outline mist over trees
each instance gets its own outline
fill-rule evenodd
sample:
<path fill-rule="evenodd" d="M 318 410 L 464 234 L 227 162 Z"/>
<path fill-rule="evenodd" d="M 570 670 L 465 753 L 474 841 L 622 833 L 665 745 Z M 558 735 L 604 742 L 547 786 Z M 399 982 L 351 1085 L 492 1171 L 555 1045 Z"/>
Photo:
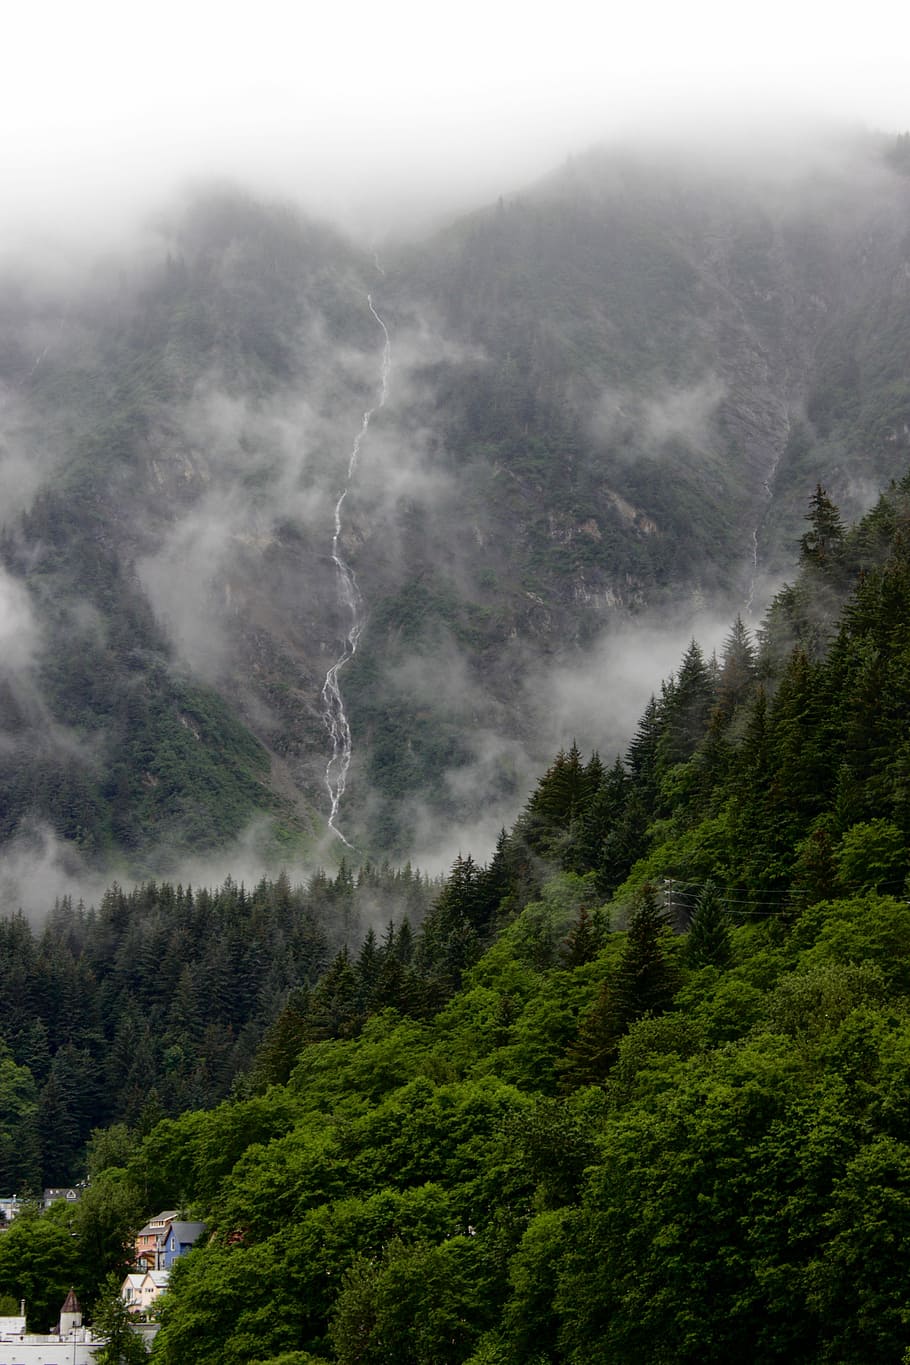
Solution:
<path fill-rule="evenodd" d="M 44 1245 L 58 1247 L 71 1284 L 97 1297 L 107 1268 L 122 1267 L 128 1218 L 152 1207 L 183 1207 L 207 1222 L 208 1240 L 175 1266 L 153 1355 L 164 1361 L 266 1360 L 511 1362 L 670 1359 L 891 1362 L 906 1350 L 904 1257 L 898 1237 L 907 1137 L 900 1098 L 906 1046 L 908 825 L 902 769 L 906 738 L 909 475 L 851 528 L 821 486 L 809 498 L 800 572 L 774 599 L 756 637 L 736 618 L 721 655 L 708 659 L 693 641 L 647 707 L 626 755 L 609 766 L 575 744 L 555 757 L 486 865 L 461 855 L 443 885 L 385 868 L 318 876 L 307 889 L 279 882 L 193 893 L 163 885 L 109 894 L 97 912 L 60 906 L 38 944 L 21 918 L 5 922 L 5 977 L 22 981 L 56 961 L 61 984 L 74 972 L 99 1017 L 155 1008 L 141 974 L 146 956 L 177 988 L 161 993 L 164 1071 L 143 1107 L 92 1133 L 86 1153 L 93 1184 L 79 1205 L 28 1216 L 0 1238 L 0 1292 L 17 1293 Z M 4 1159 L 25 1150 L 38 1025 L 29 1021 L 0 1067 L 21 1126 Z M 178 1053 L 215 1068 L 205 1038 L 241 1040 L 220 1058 L 223 1090 L 194 1094 Z M 397 908 L 379 930 L 375 905 Z M 59 984 L 60 1018 L 75 1024 Z"/>
<path fill-rule="evenodd" d="M 152 1356 L 166 1363 L 516 1365 L 756 1360 L 886 1365 L 909 1355 L 906 1220 L 910 837 L 910 386 L 905 141 L 871 137 L 817 174 L 774 178 L 601 151 L 541 182 L 379 259 L 285 207 L 226 190 L 194 196 L 164 226 L 151 256 L 97 276 L 62 303 L 11 284 L 0 334 L 0 465 L 12 493 L 0 522 L 0 840 L 36 906 L 44 893 L 35 852 L 43 840 L 76 875 L 94 869 L 108 889 L 0 918 L 0 1191 L 21 1194 L 24 1207 L 0 1237 L 0 1299 L 27 1297 L 30 1328 L 48 1328 L 71 1285 L 117 1346 L 125 1324 L 112 1289 L 129 1264 L 134 1229 L 159 1207 L 205 1222 L 206 1237 L 174 1267 Z M 376 316 L 390 336 L 393 379 L 337 532 L 365 598 L 364 629 L 342 683 L 355 743 L 350 788 L 326 866 L 324 679 L 348 627 L 329 550 L 340 468 L 377 388 Z M 182 876 L 189 855 L 220 857 L 243 841 L 276 871 L 247 880 Z M 449 851 L 447 874 L 433 880 L 397 856 L 421 845 Z M 39 1211 L 39 1190 L 78 1183 L 81 1198 Z M 666 671 L 650 644 L 662 628 L 677 653 Z M 613 687 L 628 648 L 635 686 Z"/>
<path fill-rule="evenodd" d="M 0 349 L 0 466 L 8 490 L 0 555 L 4 632 L 18 643 L 3 658 L 0 839 L 26 851 L 44 837 L 59 864 L 179 880 L 187 857 L 246 840 L 263 868 L 319 860 L 326 815 L 323 683 L 348 625 L 331 564 L 332 513 L 353 436 L 380 380 L 379 331 L 365 301 L 370 293 L 390 329 L 392 368 L 388 402 L 373 423 L 345 509 L 344 554 L 366 590 L 364 636 L 341 681 L 355 746 L 343 817 L 353 842 L 373 854 L 447 866 L 470 830 L 489 847 L 553 752 L 581 729 L 604 754 L 624 748 L 650 684 L 649 631 L 681 642 L 758 607 L 789 566 L 801 533 L 806 488 L 822 483 L 849 521 L 904 467 L 910 411 L 902 361 L 910 326 L 902 283 L 907 188 L 887 139 L 868 137 L 784 175 L 652 152 L 596 151 L 423 239 L 373 256 L 289 207 L 223 188 L 184 197 L 137 251 L 65 290 L 8 280 Z M 614 689 L 615 708 L 597 705 L 601 687 Z M 476 835 L 478 806 L 491 813 Z"/>

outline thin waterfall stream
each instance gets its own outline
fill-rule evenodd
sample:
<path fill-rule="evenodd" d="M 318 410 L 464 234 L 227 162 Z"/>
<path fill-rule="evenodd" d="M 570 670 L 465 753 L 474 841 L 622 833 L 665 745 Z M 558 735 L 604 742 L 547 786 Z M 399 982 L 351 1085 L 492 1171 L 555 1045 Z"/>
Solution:
<path fill-rule="evenodd" d="M 355 655 L 365 620 L 363 599 L 353 570 L 341 554 L 342 511 L 355 474 L 361 449 L 373 417 L 386 404 L 391 370 L 391 350 L 389 334 L 385 323 L 374 306 L 372 296 L 368 294 L 367 301 L 371 314 L 384 334 L 379 393 L 374 405 L 364 412 L 359 431 L 355 438 L 348 463 L 346 481 L 334 507 L 334 527 L 331 554 L 335 566 L 340 599 L 349 614 L 350 622 L 342 652 L 327 672 L 321 693 L 324 719 L 331 738 L 332 752 L 325 769 L 325 781 L 331 804 L 328 827 L 348 848 L 353 847 L 337 825 L 337 818 L 346 787 L 352 752 L 352 734 L 339 682 L 340 671 Z"/>

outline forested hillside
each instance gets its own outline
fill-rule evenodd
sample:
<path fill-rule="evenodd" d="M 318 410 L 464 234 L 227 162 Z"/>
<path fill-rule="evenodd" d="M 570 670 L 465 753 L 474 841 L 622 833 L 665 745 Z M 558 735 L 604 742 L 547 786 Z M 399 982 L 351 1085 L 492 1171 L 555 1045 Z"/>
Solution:
<path fill-rule="evenodd" d="M 178 1205 L 207 1222 L 210 1238 L 175 1267 L 153 1356 L 162 1361 L 451 1365 L 589 1365 L 590 1361 L 895 1363 L 909 1351 L 906 1054 L 910 1045 L 907 756 L 910 743 L 910 478 L 903 479 L 852 529 L 820 485 L 809 502 L 797 577 L 777 595 L 755 637 L 736 619 L 720 658 L 705 657 L 695 641 L 650 703 L 625 757 L 610 763 L 573 745 L 558 754 L 486 867 L 460 857 L 416 931 L 399 923 L 334 956 L 311 993 L 292 993 L 228 1100 L 212 1109 L 93 1134 L 90 1197 L 79 1212 L 61 1207 L 15 1224 L 0 1240 L 0 1292 L 18 1293 L 50 1262 L 32 1315 L 49 1314 L 70 1282 L 92 1294 L 104 1259 L 117 1266 L 129 1218 Z M 266 905 L 288 904 L 274 886 L 260 891 Z M 220 894 L 231 924 L 231 887 Z"/>
<path fill-rule="evenodd" d="M 341 675 L 354 748 L 341 828 L 372 856 L 414 857 L 483 806 L 510 825 L 528 787 L 573 723 L 573 679 L 591 671 L 623 630 L 685 622 L 697 611 L 746 614 L 792 562 L 807 488 L 822 480 L 850 518 L 905 467 L 910 433 L 910 392 L 903 362 L 910 336 L 909 182 L 889 140 L 870 136 L 823 147 L 802 161 L 715 167 L 659 155 L 595 152 L 424 239 L 371 255 L 291 209 L 220 188 L 170 206 L 141 237 L 86 273 L 46 279 L 32 262 L 0 280 L 0 630 L 0 842 L 23 858 L 49 846 L 72 874 L 87 864 L 115 875 L 179 879 L 184 857 L 247 837 L 267 865 L 315 851 L 328 813 L 323 685 L 350 626 L 332 557 L 334 514 L 364 411 L 377 401 L 387 327 L 391 360 L 387 400 L 372 422 L 347 499 L 338 542 L 362 590 L 364 614 L 357 655 Z M 625 745 L 628 723 L 604 706 L 593 746 Z"/>
<path fill-rule="evenodd" d="M 91 910 L 66 898 L 55 905 L 40 933 L 20 914 L 0 922 L 0 975 L 5 983 L 0 1005 L 0 1193 L 71 1184 L 86 1175 L 85 1146 L 93 1130 L 117 1123 L 136 1135 L 149 1131 L 161 1117 L 216 1104 L 253 1064 L 263 1039 L 287 1004 L 285 1022 L 305 1006 L 328 1021 L 312 1027 L 334 1032 L 333 975 L 321 979 L 333 958 L 354 968 L 371 950 L 378 954 L 377 934 L 407 962 L 411 932 L 422 920 L 435 892 L 431 883 L 409 869 L 361 867 L 355 877 L 344 864 L 333 878 L 317 872 L 305 886 L 292 887 L 286 875 L 248 889 L 230 880 L 214 891 L 149 882 L 127 893 L 115 884 Z M 269 1068 L 268 1047 L 257 1066 Z"/>

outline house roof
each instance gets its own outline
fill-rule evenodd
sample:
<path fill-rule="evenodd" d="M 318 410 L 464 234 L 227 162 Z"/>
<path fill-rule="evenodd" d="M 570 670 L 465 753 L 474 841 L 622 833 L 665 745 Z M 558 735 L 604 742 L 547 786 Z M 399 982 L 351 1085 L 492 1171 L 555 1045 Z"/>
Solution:
<path fill-rule="evenodd" d="M 81 1313 L 81 1308 L 73 1289 L 71 1288 L 68 1293 L 63 1305 L 61 1309 L 61 1313 Z"/>
<path fill-rule="evenodd" d="M 176 1236 L 178 1241 L 182 1244 L 192 1244 L 206 1229 L 206 1224 L 202 1222 L 173 1221 L 163 1236 L 163 1240 L 172 1233 Z"/>
<path fill-rule="evenodd" d="M 136 1235 L 140 1237 L 144 1236 L 155 1237 L 159 1235 L 163 1229 L 174 1221 L 177 1215 L 177 1210 L 164 1211 L 152 1217 L 139 1231 Z"/>
<path fill-rule="evenodd" d="M 178 1210 L 165 1210 L 149 1219 L 149 1226 L 159 1227 L 166 1223 L 172 1222 L 177 1216 Z"/>

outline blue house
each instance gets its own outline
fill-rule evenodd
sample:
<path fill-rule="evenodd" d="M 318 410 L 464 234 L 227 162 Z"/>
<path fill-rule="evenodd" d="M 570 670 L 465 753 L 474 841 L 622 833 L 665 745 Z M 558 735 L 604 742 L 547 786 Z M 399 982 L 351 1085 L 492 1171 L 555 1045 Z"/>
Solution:
<path fill-rule="evenodd" d="M 203 1222 L 173 1221 L 165 1229 L 160 1238 L 158 1262 L 159 1268 L 169 1270 L 175 1260 L 187 1252 L 206 1230 L 206 1226 Z"/>

